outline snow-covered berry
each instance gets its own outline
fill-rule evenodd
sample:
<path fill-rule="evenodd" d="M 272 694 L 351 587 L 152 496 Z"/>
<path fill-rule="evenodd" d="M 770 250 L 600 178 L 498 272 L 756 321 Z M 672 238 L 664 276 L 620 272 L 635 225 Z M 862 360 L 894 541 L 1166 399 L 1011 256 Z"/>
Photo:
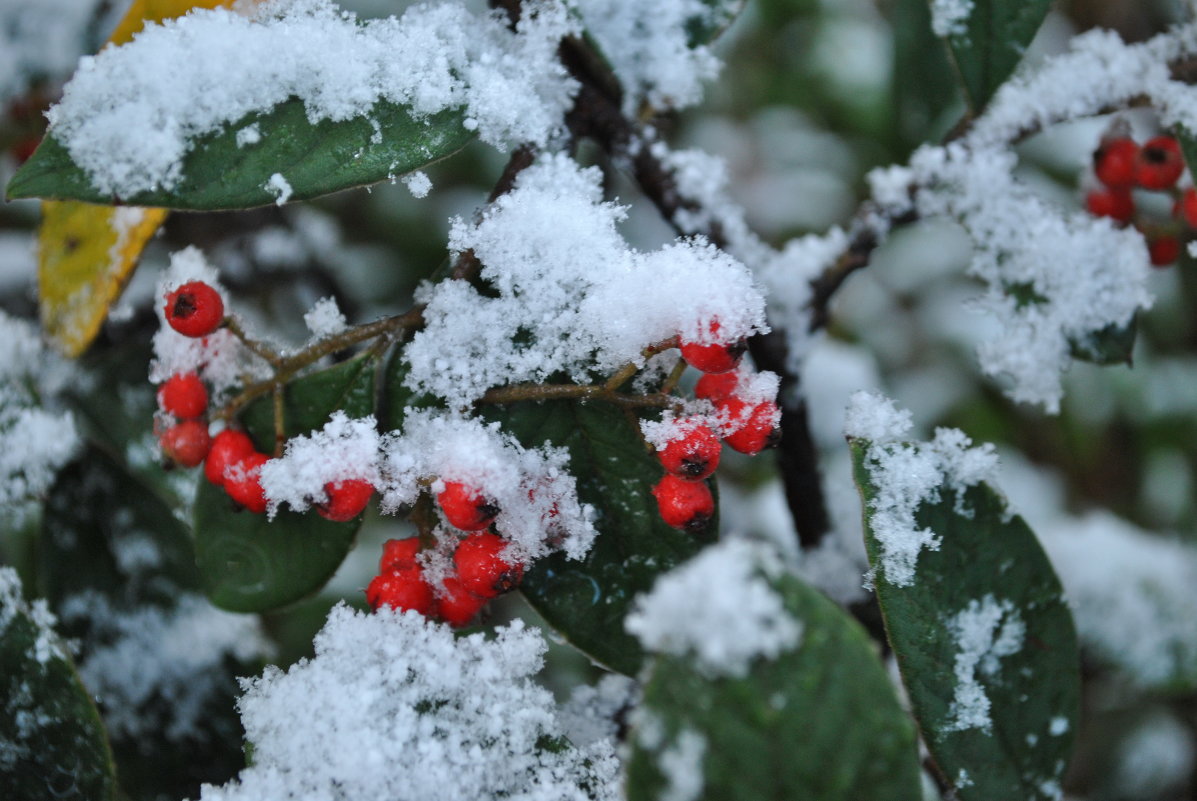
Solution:
<path fill-rule="evenodd" d="M 706 399 L 716 403 L 734 394 L 740 382 L 740 377 L 737 371 L 730 371 L 723 373 L 706 373 L 696 383 L 694 393 L 696 398 Z"/>
<path fill-rule="evenodd" d="M 324 484 L 324 489 L 328 499 L 325 503 L 316 505 L 317 512 L 326 519 L 337 522 L 346 522 L 354 518 L 364 510 L 374 492 L 373 486 L 367 481 L 359 479 L 344 479 Z"/>
<path fill-rule="evenodd" d="M 1129 137 L 1115 137 L 1103 141 L 1093 155 L 1093 164 L 1096 177 L 1106 186 L 1113 189 L 1129 189 L 1136 181 L 1137 161 L 1140 149 L 1137 143 Z"/>
<path fill-rule="evenodd" d="M 482 598 L 491 598 L 516 586 L 522 577 L 523 567 L 519 564 L 502 559 L 501 555 L 508 545 L 503 539 L 491 532 L 480 532 L 467 537 L 458 544 L 453 557 L 458 577 L 468 591 Z"/>
<path fill-rule="evenodd" d="M 459 482 L 447 481 L 444 490 L 438 494 L 438 501 L 447 520 L 452 526 L 464 531 L 476 531 L 485 529 L 493 522 L 499 511 L 497 504 L 485 496 L 478 488 Z"/>
<path fill-rule="evenodd" d="M 176 464 L 186 467 L 194 467 L 203 462 L 211 447 L 211 440 L 206 423 L 198 420 L 185 420 L 163 431 L 160 438 L 160 445 L 164 454 Z"/>
<path fill-rule="evenodd" d="M 165 314 L 167 322 L 175 331 L 186 336 L 196 338 L 205 336 L 215 331 L 220 325 L 224 317 L 223 301 L 219 293 L 210 285 L 201 281 L 192 281 L 184 284 L 166 295 Z"/>
<path fill-rule="evenodd" d="M 203 415 L 208 405 L 208 396 L 206 388 L 195 372 L 174 374 L 162 384 L 157 393 L 157 400 L 161 410 L 179 418 L 194 418 Z"/>
<path fill-rule="evenodd" d="M 388 539 L 383 546 L 383 551 L 379 564 L 379 574 L 407 568 L 417 564 L 416 558 L 421 548 L 420 539 L 416 536 L 403 539 Z"/>
<path fill-rule="evenodd" d="M 1135 170 L 1135 182 L 1143 188 L 1156 190 L 1170 188 L 1177 182 L 1184 170 L 1185 164 L 1179 143 L 1176 139 L 1170 136 L 1159 136 L 1145 142 L 1137 156 Z"/>
<path fill-rule="evenodd" d="M 667 473 L 654 487 L 652 491 L 657 501 L 659 513 L 667 525 L 693 533 L 701 533 L 706 527 L 714 513 L 714 498 L 705 481 L 689 481 Z"/>
<path fill-rule="evenodd" d="M 208 481 L 222 487 L 225 482 L 226 469 L 255 451 L 253 442 L 247 434 L 238 430 L 225 428 L 212 439 L 212 444 L 204 464 L 204 472 Z"/>
<path fill-rule="evenodd" d="M 705 373 L 726 373 L 736 368 L 747 349 L 747 341 L 743 338 L 732 341 L 720 340 L 718 337 L 721 327 L 719 320 L 712 320 L 709 326 L 709 331 L 715 341 L 709 345 L 683 341 L 679 345 L 682 357 L 689 365 Z"/>
<path fill-rule="evenodd" d="M 260 473 L 262 465 L 269 461 L 269 457 L 259 452 L 252 452 L 230 466 L 225 472 L 224 488 L 230 497 L 238 504 L 251 512 L 258 514 L 265 512 L 267 505 L 267 500 L 260 482 Z"/>
<path fill-rule="evenodd" d="M 701 423 L 692 423 L 686 426 L 685 436 L 670 441 L 658 451 L 658 456 L 664 468 L 673 475 L 692 481 L 702 480 L 711 475 L 718 466 L 721 448 L 719 440 L 709 426 Z"/>
<path fill-rule="evenodd" d="M 765 401 L 753 407 L 739 428 L 724 437 L 724 442 L 734 450 L 749 455 L 754 455 L 767 448 L 777 445 L 780 439 L 780 408 L 771 401 Z"/>
<path fill-rule="evenodd" d="M 425 616 L 431 616 L 436 606 L 436 600 L 432 588 L 424 579 L 422 570 L 414 564 L 404 568 L 380 574 L 371 581 L 366 590 L 366 599 L 372 610 L 376 611 L 384 605 L 398 611 L 413 610 Z"/>
<path fill-rule="evenodd" d="M 470 592 L 458 577 L 454 576 L 445 577 L 443 584 L 444 593 L 436 598 L 436 613 L 444 621 L 457 628 L 463 627 L 472 621 L 486 604 L 487 599 Z"/>

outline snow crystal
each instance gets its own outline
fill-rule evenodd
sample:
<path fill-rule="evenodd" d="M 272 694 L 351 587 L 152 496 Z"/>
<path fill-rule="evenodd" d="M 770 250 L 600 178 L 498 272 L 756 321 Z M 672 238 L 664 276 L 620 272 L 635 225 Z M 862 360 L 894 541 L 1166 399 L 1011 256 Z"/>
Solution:
<path fill-rule="evenodd" d="M 1064 717 L 1055 717 L 1050 721 L 1049 728 L 1049 734 L 1053 736 L 1061 736 L 1066 733 L 1070 727 L 1070 723 L 1068 719 Z"/>
<path fill-rule="evenodd" d="M 238 130 L 236 136 L 236 145 L 241 148 L 261 142 L 261 133 L 259 124 L 255 122 Z"/>
<path fill-rule="evenodd" d="M 401 17 L 360 21 L 328 0 L 272 0 L 238 13 L 224 9 L 196 10 L 183 17 L 147 27 L 131 43 L 82 59 L 59 104 L 48 112 L 52 130 L 99 191 L 125 197 L 144 191 L 175 186 L 182 178 L 182 160 L 197 137 L 216 131 L 254 111 L 266 111 L 294 96 L 303 101 L 309 122 L 346 120 L 367 115 L 381 101 L 407 105 L 418 118 L 463 105 L 468 109 L 482 139 L 501 148 L 516 140 L 544 144 L 559 126 L 576 85 L 555 57 L 559 40 L 578 30 L 564 3 L 553 0 L 526 3 L 516 32 L 509 31 L 503 14 L 473 15 L 458 3 L 414 4 Z M 262 53 L 270 53 L 268 69 L 263 70 Z"/>
<path fill-rule="evenodd" d="M 649 4 L 612 0 L 577 0 L 576 5 L 588 33 L 595 38 L 603 54 L 611 64 L 624 89 L 624 113 L 634 119 L 645 101 L 658 108 L 683 108 L 701 101 L 703 82 L 715 79 L 722 64 L 705 44 L 691 47 L 689 28 L 695 24 L 713 24 L 729 17 L 728 3 L 715 4 L 701 0 L 662 0 Z"/>
<path fill-rule="evenodd" d="M 650 592 L 639 597 L 625 620 L 625 628 L 639 639 L 647 650 L 679 656 L 693 655 L 698 669 L 708 676 L 746 676 L 752 660 L 760 656 L 770 660 L 799 645 L 803 625 L 788 614 L 781 598 L 768 583 L 782 571 L 782 563 L 770 546 L 742 539 L 729 539 L 708 547 L 688 562 L 659 577 Z"/>
<path fill-rule="evenodd" d="M 990 715 L 991 702 L 980 682 L 981 677 L 994 678 L 1000 668 L 1000 660 L 1021 650 L 1025 635 L 1025 625 L 1013 604 L 1007 600 L 998 600 L 988 593 L 983 599 L 970 601 L 968 606 L 947 621 L 947 627 L 955 639 L 957 650 L 954 665 L 956 684 L 945 731 L 960 731 L 977 728 L 989 734 L 992 726 Z"/>
<path fill-rule="evenodd" d="M 339 604 L 314 642 L 316 656 L 282 671 L 271 667 L 259 678 L 244 682 L 246 692 L 239 703 L 247 741 L 253 744 L 253 764 L 223 788 L 204 786 L 202 801 L 262 801 L 289 798 L 401 798 L 412 801 L 503 797 L 517 801 L 616 801 L 621 779 L 612 741 L 604 738 L 584 747 L 566 747 L 555 753 L 542 744 L 561 740 L 563 734 L 551 694 L 530 679 L 542 666 L 544 639 L 518 621 L 497 630 L 493 640 L 479 634 L 457 638 L 448 626 L 432 623 L 415 612 L 364 614 Z"/>
<path fill-rule="evenodd" d="M 275 204 L 281 206 L 287 203 L 293 193 L 293 189 L 290 184 L 281 173 L 273 173 L 264 186 L 266 190 L 276 197 Z"/>
<path fill-rule="evenodd" d="M 963 506 L 963 493 L 967 487 L 995 479 L 998 462 L 996 453 L 991 443 L 973 448 L 969 437 L 956 429 L 938 428 L 931 443 L 916 443 L 892 441 L 907 435 L 911 426 L 909 412 L 897 409 L 891 401 L 878 394 L 861 391 L 852 396 L 846 418 L 846 434 L 867 443 L 866 464 L 875 493 L 869 501 L 871 532 L 881 548 L 881 573 L 894 586 L 908 586 L 913 583 L 917 559 L 923 548 L 938 549 L 941 536 L 929 528 L 918 529 L 915 516 L 920 504 L 939 502 L 944 486 L 956 494 L 956 513 L 968 516 L 971 511 Z"/>
<path fill-rule="evenodd" d="M 643 348 L 676 335 L 695 342 L 710 342 L 709 323 L 718 319 L 721 337 L 736 339 L 765 329 L 764 301 L 746 267 L 701 239 L 679 241 L 650 253 L 633 252 L 622 240 L 615 225 L 625 216 L 624 207 L 602 202 L 601 175 L 597 168 L 582 169 L 565 155 L 547 156 L 520 174 L 513 191 L 497 200 L 477 223 L 454 220 L 449 243 L 455 253 L 471 249 L 482 263 L 481 275 L 497 293 L 497 298 L 481 294 L 465 281 L 448 280 L 420 292 L 426 324 L 404 351 L 412 369 L 405 383 L 415 390 L 440 396 L 459 408 L 472 402 L 491 387 L 522 381 L 542 381 L 564 370 L 577 382 L 590 383 L 594 371 L 611 372 L 630 362 L 644 365 Z"/>
<path fill-rule="evenodd" d="M 384 513 L 415 502 L 424 487 L 435 493 L 443 490 L 444 482 L 460 482 L 479 489 L 500 508 L 494 527 L 511 543 L 509 556 L 524 561 L 538 558 L 557 548 L 573 559 L 584 557 L 596 535 L 593 507 L 578 502 L 575 479 L 568 471 L 568 451 L 546 445 L 535 449 L 526 449 L 496 423 L 488 425 L 476 420 L 429 410 L 407 409 L 402 431 L 389 433 L 382 444 L 382 505 Z M 451 548 L 452 538 L 447 536 L 444 540 Z"/>
<path fill-rule="evenodd" d="M 41 666 L 52 658 L 63 660 L 70 659 L 61 640 L 53 630 L 57 622 L 55 616 L 50 612 L 44 599 L 37 599 L 29 603 L 25 602 L 22 592 L 22 583 L 16 570 L 6 566 L 0 566 L 0 635 L 7 631 L 19 614 L 26 616 L 32 621 L 38 632 L 30 655 Z"/>
<path fill-rule="evenodd" d="M 87 622 L 90 639 L 102 644 L 86 653 L 77 667 L 87 688 L 103 704 L 105 725 L 116 738 L 161 732 L 167 739 L 180 743 L 195 735 L 203 724 L 212 696 L 220 692 L 224 677 L 222 666 L 227 656 L 245 663 L 274 653 L 256 616 L 232 614 L 218 609 L 197 593 L 181 593 L 174 608 L 165 609 L 148 605 L 127 609 L 113 607 L 105 597 L 90 590 L 66 598 L 59 609 L 64 623 Z M 156 699 L 164 702 L 170 719 L 161 727 L 147 717 L 145 704 Z"/>
<path fill-rule="evenodd" d="M 348 328 L 348 324 L 334 297 L 326 297 L 317 301 L 309 311 L 304 314 L 303 320 L 308 329 L 312 332 L 314 339 L 323 339 L 340 333 Z"/>
<path fill-rule="evenodd" d="M 940 37 L 956 36 L 964 34 L 967 29 L 967 21 L 973 11 L 974 0 L 931 0 L 931 12 L 932 16 L 931 25 L 933 32 Z"/>
<path fill-rule="evenodd" d="M 413 197 L 418 199 L 426 197 L 432 188 L 432 183 L 427 174 L 421 171 L 416 171 L 405 176 L 401 179 Z"/>
<path fill-rule="evenodd" d="M 273 517 L 281 503 L 287 503 L 297 512 L 305 511 L 314 503 L 326 502 L 325 484 L 356 478 L 376 485 L 380 482 L 379 461 L 381 439 L 374 416 L 350 420 L 343 410 L 336 410 L 322 430 L 303 436 L 289 438 L 283 457 L 268 460 L 260 469 L 260 482 L 268 502 L 268 514 Z"/>

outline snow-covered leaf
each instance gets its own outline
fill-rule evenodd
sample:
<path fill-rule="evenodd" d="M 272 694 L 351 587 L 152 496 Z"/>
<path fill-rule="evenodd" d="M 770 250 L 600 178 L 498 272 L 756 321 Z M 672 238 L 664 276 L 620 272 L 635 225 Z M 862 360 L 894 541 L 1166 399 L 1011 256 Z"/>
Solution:
<path fill-rule="evenodd" d="M 1081 338 L 1071 340 L 1071 355 L 1075 358 L 1101 365 L 1131 364 L 1137 332 L 1137 318 L 1132 318 L 1129 325 L 1121 326 L 1112 324 Z"/>
<path fill-rule="evenodd" d="M 1051 4 L 1050 0 L 931 0 L 933 26 L 937 34 L 946 37 L 973 109 L 977 112 L 984 107 L 997 89 L 1014 70 L 1044 19 Z"/>
<path fill-rule="evenodd" d="M 1012 798 L 1047 801 L 1060 798 L 1060 781 L 1068 761 L 1079 712 L 1080 680 L 1076 631 L 1059 582 L 1037 538 L 1021 518 L 1010 514 L 1003 499 L 984 482 L 968 482 L 967 488 L 942 485 L 913 509 L 913 530 L 930 533 L 934 543 L 917 554 L 917 571 L 906 581 L 896 581 L 888 562 L 893 546 L 879 538 L 888 497 L 877 478 L 875 450 L 897 447 L 851 440 L 856 481 L 864 503 L 866 544 L 887 632 L 924 739 L 945 781 L 962 801 L 995 801 Z"/>
<path fill-rule="evenodd" d="M 220 131 L 197 138 L 183 161 L 182 178 L 172 189 L 156 189 L 117 199 L 98 191 L 61 143 L 51 134 L 13 178 L 7 189 L 8 198 L 35 197 L 199 210 L 240 209 L 311 198 L 352 187 L 369 184 L 414 171 L 457 152 L 475 136 L 463 126 L 464 110 L 448 110 L 417 121 L 404 106 L 386 102 L 377 103 L 370 118 L 358 117 L 343 121 L 309 122 L 302 100 L 290 100 L 265 113 L 255 112 Z M 257 142 L 245 145 L 244 130 L 256 130 Z"/>
<path fill-rule="evenodd" d="M 637 427 L 622 410 L 609 404 L 564 401 L 517 404 L 489 412 L 529 448 L 548 443 L 569 448 L 570 470 L 577 479 L 579 499 L 597 509 L 596 527 L 600 533 L 586 559 L 573 561 L 558 553 L 540 561 L 528 572 L 521 585 L 524 594 L 552 626 L 593 659 L 618 671 L 633 676 L 641 666 L 644 655 L 637 641 L 624 630 L 624 620 L 634 596 L 650 589 L 657 576 L 692 556 L 718 533 L 718 519 L 712 520 L 706 532 L 698 537 L 669 527 L 660 518 L 651 488 L 664 474 L 657 459 L 645 448 Z"/>
<path fill-rule="evenodd" d="M 113 761 L 100 718 L 63 645 L 51 628 L 53 619 L 41 601 L 29 606 L 21 599 L 21 584 L 12 568 L 0 568 L 0 784 L 8 801 L 43 801 L 49 797 L 66 801 L 107 801 L 116 797 Z"/>
<path fill-rule="evenodd" d="M 302 598 L 324 585 L 344 560 L 361 522 L 333 523 L 312 512 L 299 515 L 284 507 L 272 521 L 263 516 L 235 510 L 225 491 L 202 479 L 195 506 L 194 523 L 197 561 L 209 596 L 216 605 L 232 611 L 261 611 L 277 608 Z M 334 411 L 342 409 L 351 417 L 363 417 L 374 411 L 375 362 L 372 358 L 360 357 L 298 379 L 287 386 L 284 405 L 287 436 L 303 435 L 322 427 Z M 267 396 L 248 406 L 242 419 L 260 451 L 271 454 L 274 447 L 273 403 Z"/>
<path fill-rule="evenodd" d="M 920 797 L 918 761 L 913 725 L 901 708 L 872 643 L 859 625 L 829 599 L 788 574 L 772 580 L 787 612 L 803 626 L 799 644 L 771 659 L 756 659 L 745 677 L 710 678 L 689 656 L 661 655 L 654 660 L 644 690 L 644 702 L 631 737 L 633 748 L 629 768 L 628 795 L 630 801 L 671 798 L 747 801 L 765 798 L 808 798 L 823 801 L 855 801 L 859 799 L 906 801 Z"/>

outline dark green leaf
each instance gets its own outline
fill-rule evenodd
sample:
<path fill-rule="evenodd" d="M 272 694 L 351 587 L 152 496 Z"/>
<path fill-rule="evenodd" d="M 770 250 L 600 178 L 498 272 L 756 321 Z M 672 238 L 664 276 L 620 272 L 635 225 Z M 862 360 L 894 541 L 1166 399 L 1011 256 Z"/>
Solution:
<path fill-rule="evenodd" d="M 1110 325 L 1098 331 L 1093 332 L 1082 338 L 1070 340 L 1071 355 L 1077 359 L 1100 365 L 1132 364 L 1133 350 L 1137 332 L 1137 316 L 1127 326 Z"/>
<path fill-rule="evenodd" d="M 928 527 L 943 539 L 938 550 L 920 552 L 914 583 L 900 587 L 889 582 L 879 567 L 879 545 L 873 534 L 871 502 L 877 492 L 868 470 L 867 442 L 852 442 L 856 482 L 864 500 L 867 547 L 887 632 L 927 746 L 945 779 L 962 801 L 1051 800 L 1066 766 L 1078 720 L 1080 688 L 1078 645 L 1072 617 L 1063 599 L 1061 586 L 1035 535 L 1020 517 L 1010 515 L 1001 497 L 984 483 L 968 489 L 962 497 L 944 487 L 939 502 L 922 504 L 916 512 L 916 526 Z M 965 669 L 966 679 L 976 680 L 988 699 L 991 728 L 961 728 L 954 707 L 962 651 L 952 621 L 965 612 L 996 604 L 1008 610 L 1000 619 L 1004 625 L 1017 618 L 1025 628 L 1019 649 L 986 666 L 983 658 L 976 669 Z"/>
<path fill-rule="evenodd" d="M 947 40 L 974 112 L 979 113 L 1001 85 L 1015 69 L 1046 16 L 1052 0 L 974 0 L 963 33 L 950 35 Z"/>
<path fill-rule="evenodd" d="M 891 97 L 894 106 L 895 128 L 902 138 L 902 150 L 895 156 L 903 162 L 913 148 L 925 142 L 942 137 L 963 111 L 962 98 L 947 52 L 931 30 L 927 0 L 895 0 L 889 7 L 888 17 L 893 30 L 894 48 Z"/>
<path fill-rule="evenodd" d="M 116 788 L 111 752 L 97 710 L 80 682 L 61 642 L 51 630 L 40 626 L 19 598 L 19 584 L 9 596 L 0 587 L 0 783 L 5 801 L 45 801 L 50 798 L 71 801 L 104 801 L 115 798 Z"/>
<path fill-rule="evenodd" d="M 197 562 L 210 598 L 219 606 L 234 611 L 250 612 L 276 609 L 315 592 L 329 580 L 351 548 L 361 519 L 342 524 L 329 521 L 312 512 L 298 514 L 282 508 L 273 520 L 235 508 L 223 490 L 201 480 L 195 507 L 194 525 Z M 285 419 L 287 436 L 303 435 L 322 427 L 335 410 L 342 409 L 351 417 L 362 417 L 374 411 L 374 360 L 361 357 L 303 377 L 288 385 L 285 395 Z M 271 398 L 263 398 L 250 405 L 242 419 L 260 451 L 272 453 L 274 441 L 273 408 Z"/>
<path fill-rule="evenodd" d="M 804 625 L 800 645 L 770 661 L 756 660 L 746 677 L 709 679 L 695 669 L 692 659 L 666 656 L 656 658 L 644 690 L 644 711 L 660 724 L 664 736 L 654 748 L 642 729 L 633 733 L 628 783 L 628 801 L 658 799 L 667 782 L 659 766 L 661 751 L 676 746 L 679 733 L 689 729 L 705 740 L 702 793 L 695 798 L 713 801 L 757 801 L 761 799 L 817 799 L 821 801 L 910 801 L 921 797 L 918 760 L 913 727 L 901 708 L 872 643 L 857 623 L 828 599 L 789 575 L 775 583 L 789 613 Z"/>
<path fill-rule="evenodd" d="M 718 522 L 713 519 L 704 535 L 697 537 L 671 528 L 661 521 L 651 489 L 663 474 L 657 459 L 646 448 L 634 423 L 618 407 L 596 402 L 557 401 L 517 404 L 488 412 L 527 447 L 539 447 L 547 442 L 570 450 L 570 470 L 577 479 L 579 498 L 597 509 L 596 526 L 600 533 L 589 555 L 579 562 L 558 554 L 540 561 L 526 575 L 521 586 L 526 597 L 555 629 L 595 660 L 625 674 L 635 675 L 644 658 L 637 640 L 623 630 L 623 621 L 631 601 L 637 594 L 648 591 L 658 575 L 685 560 L 717 536 Z"/>
<path fill-rule="evenodd" d="M 221 131 L 197 138 L 183 162 L 183 177 L 174 188 L 149 191 L 120 199 L 98 192 L 52 132 L 8 184 L 7 198 L 30 197 L 183 209 L 210 210 L 248 208 L 276 203 L 277 194 L 266 187 L 274 173 L 281 174 L 293 190 L 289 200 L 304 200 L 348 188 L 373 183 L 416 170 L 455 153 L 474 137 L 462 126 L 464 110 L 448 110 L 424 119 L 414 119 L 405 107 L 380 101 L 369 116 L 338 122 L 326 120 L 313 124 L 308 121 L 302 101 L 293 98 L 268 112 L 250 114 Z M 238 147 L 236 140 L 238 131 L 257 123 L 261 136 L 260 143 Z"/>
<path fill-rule="evenodd" d="M 688 45 L 693 48 L 710 43 L 725 31 L 741 12 L 746 4 L 746 0 L 701 0 L 706 9 L 705 13 L 690 18 L 685 25 L 688 38 Z"/>

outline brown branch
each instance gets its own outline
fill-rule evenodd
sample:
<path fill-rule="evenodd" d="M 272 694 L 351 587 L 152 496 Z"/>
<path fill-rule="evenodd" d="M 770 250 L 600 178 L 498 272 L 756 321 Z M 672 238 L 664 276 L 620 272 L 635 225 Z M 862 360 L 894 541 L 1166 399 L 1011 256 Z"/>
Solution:
<path fill-rule="evenodd" d="M 682 402 L 678 397 L 659 393 L 640 395 L 631 395 L 617 392 L 602 385 L 542 384 L 515 384 L 488 390 L 476 403 L 503 404 L 528 401 L 569 400 L 600 400 L 626 409 L 655 408 L 681 410 Z"/>

